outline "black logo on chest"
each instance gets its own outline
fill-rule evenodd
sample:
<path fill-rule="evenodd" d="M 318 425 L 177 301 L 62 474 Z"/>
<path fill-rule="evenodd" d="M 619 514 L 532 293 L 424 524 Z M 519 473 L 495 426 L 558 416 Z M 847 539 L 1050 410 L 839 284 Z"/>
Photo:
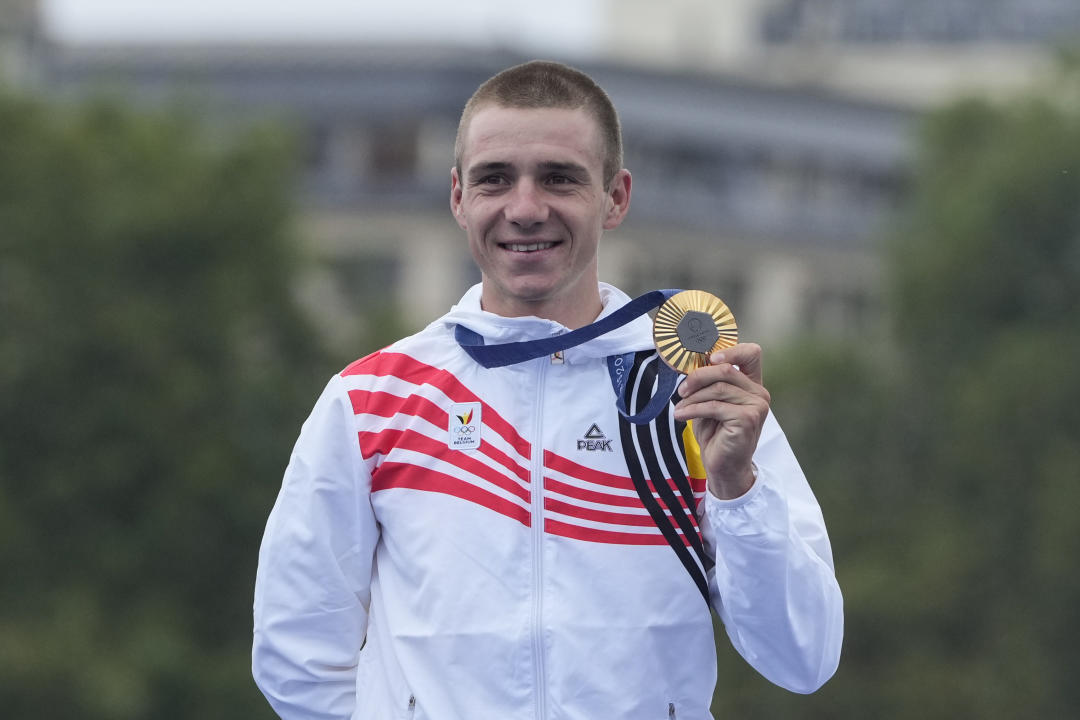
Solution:
<path fill-rule="evenodd" d="M 613 452 L 612 444 L 612 440 L 607 438 L 595 422 L 586 432 L 582 438 L 578 439 L 577 444 L 577 450 L 581 451 L 606 452 Z"/>

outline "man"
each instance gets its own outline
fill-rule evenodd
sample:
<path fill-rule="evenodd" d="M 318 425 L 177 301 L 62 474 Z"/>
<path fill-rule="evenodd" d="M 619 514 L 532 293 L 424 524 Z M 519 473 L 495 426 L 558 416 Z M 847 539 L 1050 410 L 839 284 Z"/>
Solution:
<path fill-rule="evenodd" d="M 842 635 L 842 603 L 821 512 L 770 408 L 757 345 L 736 345 L 689 375 L 654 420 L 635 426 L 616 407 L 616 386 L 632 414 L 647 403 L 658 369 L 647 316 L 553 354 L 487 368 L 473 359 L 474 346 L 529 347 L 611 316 L 630 299 L 598 279 L 597 248 L 603 231 L 617 228 L 630 208 L 631 175 L 622 165 L 618 121 L 608 96 L 585 75 L 559 64 L 535 62 L 505 70 L 480 87 L 462 113 L 451 176 L 451 208 L 483 277 L 449 313 L 419 333 L 354 363 L 331 380 L 301 432 L 262 543 L 255 601 L 254 678 L 283 718 L 587 719 L 708 718 L 716 671 L 710 606 L 719 614 L 736 649 L 768 679 L 797 692 L 813 692 L 836 671 Z"/>

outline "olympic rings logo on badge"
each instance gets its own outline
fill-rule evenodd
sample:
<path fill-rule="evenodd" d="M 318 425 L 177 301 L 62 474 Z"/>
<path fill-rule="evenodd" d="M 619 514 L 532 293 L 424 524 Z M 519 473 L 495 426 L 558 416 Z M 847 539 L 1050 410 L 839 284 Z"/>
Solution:
<path fill-rule="evenodd" d="M 481 417 L 482 405 L 478 402 L 458 403 L 451 406 L 447 439 L 451 450 L 470 450 L 477 449 L 481 446 L 482 429 L 483 425 Z"/>

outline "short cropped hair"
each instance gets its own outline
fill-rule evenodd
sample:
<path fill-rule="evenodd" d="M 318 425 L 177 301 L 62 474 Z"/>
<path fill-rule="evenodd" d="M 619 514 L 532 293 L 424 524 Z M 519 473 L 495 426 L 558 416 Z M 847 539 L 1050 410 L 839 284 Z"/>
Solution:
<path fill-rule="evenodd" d="M 603 166 L 604 186 L 608 188 L 623 164 L 621 131 L 617 113 L 611 100 L 604 90 L 586 74 L 561 63 L 546 61 L 532 61 L 505 69 L 483 83 L 466 103 L 458 127 L 455 143 L 455 164 L 460 175 L 465 138 L 469 124 L 475 114 L 486 105 L 520 109 L 543 108 L 576 109 L 583 108 L 597 121 L 603 142 Z"/>

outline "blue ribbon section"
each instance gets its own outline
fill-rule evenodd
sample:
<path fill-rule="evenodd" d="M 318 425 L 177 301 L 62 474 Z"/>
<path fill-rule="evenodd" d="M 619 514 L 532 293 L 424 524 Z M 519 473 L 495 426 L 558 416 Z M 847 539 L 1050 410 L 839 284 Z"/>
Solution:
<path fill-rule="evenodd" d="M 617 399 L 616 406 L 620 413 L 630 422 L 636 424 L 645 424 L 656 418 L 669 401 L 678 383 L 679 373 L 661 360 L 656 380 L 657 384 L 656 390 L 645 407 L 635 414 L 630 415 L 626 401 L 626 384 L 629 373 L 634 361 L 634 352 L 619 356 L 609 356 L 607 360 L 609 373 Z"/>
<path fill-rule="evenodd" d="M 461 325 L 455 327 L 455 338 L 461 347 L 477 362 L 485 368 L 501 367 L 547 356 L 584 343 L 618 328 L 657 307 L 680 290 L 669 289 L 652 291 L 636 298 L 606 317 L 582 328 L 549 338 L 490 345 L 485 345 L 481 335 Z M 607 357 L 609 373 L 616 396 L 618 411 L 632 423 L 643 424 L 655 418 L 669 401 L 678 381 L 679 374 L 662 361 L 657 378 L 657 389 L 644 409 L 633 415 L 629 414 L 625 397 L 626 381 L 633 363 L 634 353 Z"/>

